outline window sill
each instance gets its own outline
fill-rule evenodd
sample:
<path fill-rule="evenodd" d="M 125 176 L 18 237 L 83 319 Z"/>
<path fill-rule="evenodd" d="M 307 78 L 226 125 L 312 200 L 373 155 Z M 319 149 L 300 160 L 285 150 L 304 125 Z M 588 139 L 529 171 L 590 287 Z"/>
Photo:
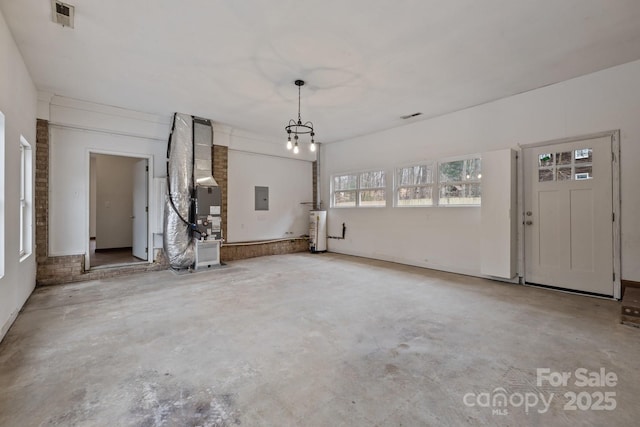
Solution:
<path fill-rule="evenodd" d="M 388 206 L 384 205 L 386 206 L 332 206 L 331 209 L 376 209 L 385 208 Z"/>

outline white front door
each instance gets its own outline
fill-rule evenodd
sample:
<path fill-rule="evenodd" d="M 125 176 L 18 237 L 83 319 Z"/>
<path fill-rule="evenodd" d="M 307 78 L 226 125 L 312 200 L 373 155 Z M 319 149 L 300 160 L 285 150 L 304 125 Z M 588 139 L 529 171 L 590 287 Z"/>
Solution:
<path fill-rule="evenodd" d="M 148 260 L 148 180 L 148 160 L 144 159 L 136 162 L 134 166 L 133 181 L 133 215 L 132 213 L 133 227 L 132 252 L 134 256 L 141 259 Z"/>
<path fill-rule="evenodd" d="M 525 241 L 525 278 L 526 282 L 610 296 L 614 296 L 613 259 L 613 201 L 612 178 L 612 136 L 595 138 L 523 149 L 525 197 L 524 203 Z"/>

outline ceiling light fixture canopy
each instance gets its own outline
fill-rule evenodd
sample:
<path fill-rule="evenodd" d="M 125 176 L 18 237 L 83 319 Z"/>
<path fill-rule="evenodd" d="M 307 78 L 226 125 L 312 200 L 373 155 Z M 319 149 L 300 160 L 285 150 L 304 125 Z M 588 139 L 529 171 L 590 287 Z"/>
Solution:
<path fill-rule="evenodd" d="M 293 149 L 294 154 L 299 153 L 299 146 L 298 141 L 300 135 L 310 134 L 311 139 L 310 142 L 310 151 L 316 151 L 316 147 L 314 139 L 315 134 L 312 121 L 308 121 L 303 123 L 301 118 L 300 109 L 300 88 L 306 83 L 302 80 L 296 80 L 294 85 L 298 86 L 298 120 L 291 119 L 285 129 L 288 135 L 287 140 L 287 149 L 289 150 Z M 292 140 L 292 133 L 293 135 L 293 143 Z"/>

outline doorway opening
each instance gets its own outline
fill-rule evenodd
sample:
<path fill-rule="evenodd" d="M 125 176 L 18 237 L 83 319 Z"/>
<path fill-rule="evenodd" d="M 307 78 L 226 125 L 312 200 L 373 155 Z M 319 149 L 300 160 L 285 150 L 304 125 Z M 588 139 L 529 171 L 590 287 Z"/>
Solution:
<path fill-rule="evenodd" d="M 611 298 L 620 298 L 620 258 L 619 181 L 619 135 L 616 130 L 582 137 L 531 145 L 523 147 L 524 185 L 524 277 L 526 283 Z"/>
<path fill-rule="evenodd" d="M 121 155 L 98 153 L 90 153 L 89 237 L 87 258 L 85 268 L 91 269 L 112 267 L 150 262 L 148 244 L 148 215 L 149 159 Z"/>

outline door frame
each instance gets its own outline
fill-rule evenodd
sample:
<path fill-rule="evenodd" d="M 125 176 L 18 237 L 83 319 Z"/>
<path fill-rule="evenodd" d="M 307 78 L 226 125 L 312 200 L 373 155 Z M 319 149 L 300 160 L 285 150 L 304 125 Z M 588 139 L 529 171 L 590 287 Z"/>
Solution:
<path fill-rule="evenodd" d="M 91 158 L 91 154 L 100 154 L 117 156 L 140 159 L 147 159 L 148 168 L 147 175 L 147 201 L 149 208 L 147 212 L 147 247 L 149 248 L 146 262 L 153 263 L 153 237 L 152 228 L 149 222 L 152 215 L 151 211 L 154 205 L 153 194 L 153 155 L 121 151 L 107 150 L 88 148 L 85 153 L 86 175 L 86 182 L 90 184 Z M 90 271 L 90 214 L 91 208 L 90 185 L 87 186 L 87 201 L 85 215 L 86 233 L 84 269 Z"/>
<path fill-rule="evenodd" d="M 621 299 L 621 227 L 620 214 L 621 210 L 620 199 L 620 130 L 611 130 L 607 131 L 588 134 L 527 144 L 518 144 L 518 190 L 519 196 L 517 201 L 520 218 L 518 226 L 518 236 L 519 240 L 518 251 L 518 260 L 520 275 L 520 283 L 526 284 L 526 271 L 525 234 L 524 229 L 525 211 L 524 158 L 524 149 L 533 148 L 605 137 L 611 138 L 612 163 L 612 210 L 614 217 L 612 222 L 613 240 L 613 276 L 614 291 L 613 298 L 617 300 Z M 567 292 L 575 292 L 568 289 Z"/>

